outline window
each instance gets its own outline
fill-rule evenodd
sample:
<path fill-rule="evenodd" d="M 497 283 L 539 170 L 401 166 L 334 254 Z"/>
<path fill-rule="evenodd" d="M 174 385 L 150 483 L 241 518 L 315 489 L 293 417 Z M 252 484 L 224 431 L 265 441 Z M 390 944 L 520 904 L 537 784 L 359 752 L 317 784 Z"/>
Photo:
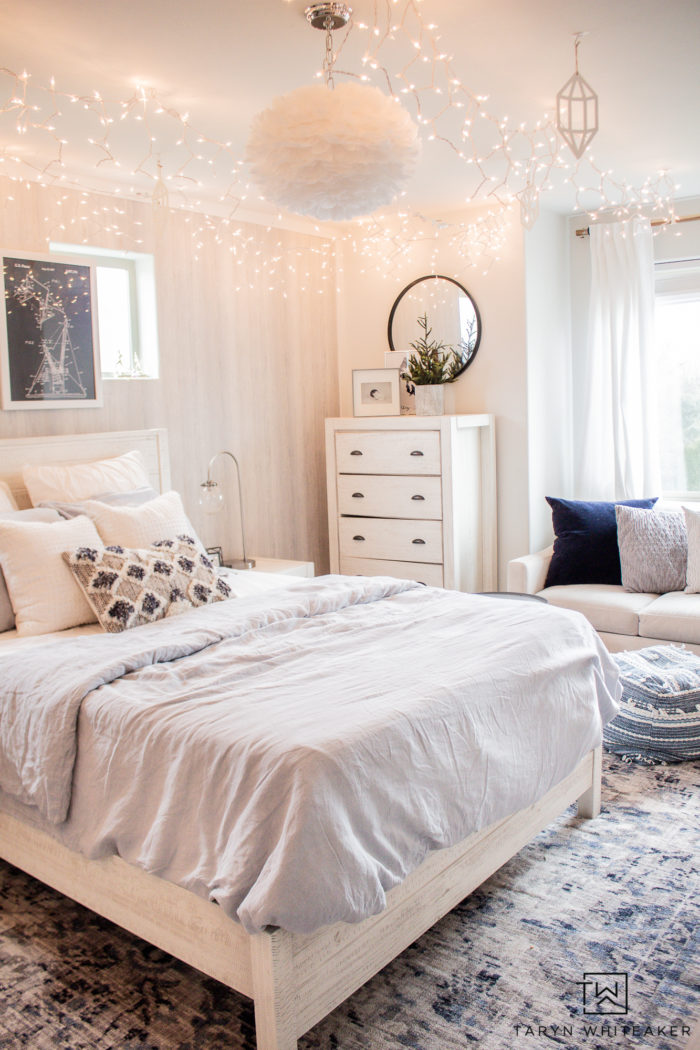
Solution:
<path fill-rule="evenodd" d="M 82 255 L 95 267 L 98 326 L 102 377 L 106 379 L 141 378 L 158 378 L 158 356 L 154 264 L 152 255 L 123 251 L 113 251 L 82 245 L 50 243 L 50 252 L 59 254 Z"/>
<path fill-rule="evenodd" d="M 664 495 L 674 498 L 700 498 L 700 259 L 656 263 L 656 313 L 657 377 L 662 485 Z"/>

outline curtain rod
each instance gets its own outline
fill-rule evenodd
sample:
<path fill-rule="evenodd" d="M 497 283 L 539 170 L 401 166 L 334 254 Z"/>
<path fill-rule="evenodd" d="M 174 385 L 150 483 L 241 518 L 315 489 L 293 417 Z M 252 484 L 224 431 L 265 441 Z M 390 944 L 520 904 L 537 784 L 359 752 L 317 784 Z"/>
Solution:
<path fill-rule="evenodd" d="M 694 214 L 696 215 L 681 216 L 671 220 L 660 219 L 651 221 L 651 226 L 655 227 L 667 225 L 673 225 L 681 223 L 696 221 L 700 221 L 700 214 Z M 587 237 L 590 233 L 590 227 L 576 229 L 575 233 L 577 237 Z"/>

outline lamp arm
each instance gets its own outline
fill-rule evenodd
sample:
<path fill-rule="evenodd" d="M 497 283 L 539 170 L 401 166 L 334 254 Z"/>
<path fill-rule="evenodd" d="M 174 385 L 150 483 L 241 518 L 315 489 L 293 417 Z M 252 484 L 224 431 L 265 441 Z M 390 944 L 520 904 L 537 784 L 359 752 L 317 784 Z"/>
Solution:
<path fill-rule="evenodd" d="M 243 562 L 248 562 L 246 551 L 244 517 L 241 480 L 239 464 L 237 459 L 234 454 L 227 450 L 223 450 L 214 454 L 210 460 L 207 469 L 207 483 L 211 483 L 211 472 L 214 464 L 218 457 L 223 456 L 227 456 L 233 460 L 236 470 L 238 492 L 239 504 L 239 515 L 240 515 Z"/>

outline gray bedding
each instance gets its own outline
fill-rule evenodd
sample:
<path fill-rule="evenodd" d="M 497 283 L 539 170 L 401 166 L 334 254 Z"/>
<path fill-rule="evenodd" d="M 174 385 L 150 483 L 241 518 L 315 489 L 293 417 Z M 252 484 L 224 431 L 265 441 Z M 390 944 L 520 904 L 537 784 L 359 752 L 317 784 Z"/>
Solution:
<path fill-rule="evenodd" d="M 616 712 L 617 669 L 583 616 L 550 607 L 429 589 L 396 580 L 328 577 L 291 591 L 222 603 L 119 635 L 68 639 L 0 656 L 0 787 L 21 802 L 36 807 L 65 843 L 93 857 L 112 853 L 217 902 L 251 932 L 273 924 L 304 933 L 337 920 L 357 921 L 384 908 L 385 893 L 419 864 L 429 851 L 448 845 L 541 797 L 601 741 L 602 725 Z"/>

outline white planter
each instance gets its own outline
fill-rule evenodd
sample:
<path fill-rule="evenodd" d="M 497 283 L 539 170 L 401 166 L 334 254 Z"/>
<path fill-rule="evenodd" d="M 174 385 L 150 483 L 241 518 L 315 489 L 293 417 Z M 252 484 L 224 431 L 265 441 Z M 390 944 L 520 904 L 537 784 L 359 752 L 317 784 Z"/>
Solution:
<path fill-rule="evenodd" d="M 444 414 L 444 384 L 435 384 L 431 385 L 415 385 L 415 401 L 416 415 L 422 416 L 439 415 Z"/>

